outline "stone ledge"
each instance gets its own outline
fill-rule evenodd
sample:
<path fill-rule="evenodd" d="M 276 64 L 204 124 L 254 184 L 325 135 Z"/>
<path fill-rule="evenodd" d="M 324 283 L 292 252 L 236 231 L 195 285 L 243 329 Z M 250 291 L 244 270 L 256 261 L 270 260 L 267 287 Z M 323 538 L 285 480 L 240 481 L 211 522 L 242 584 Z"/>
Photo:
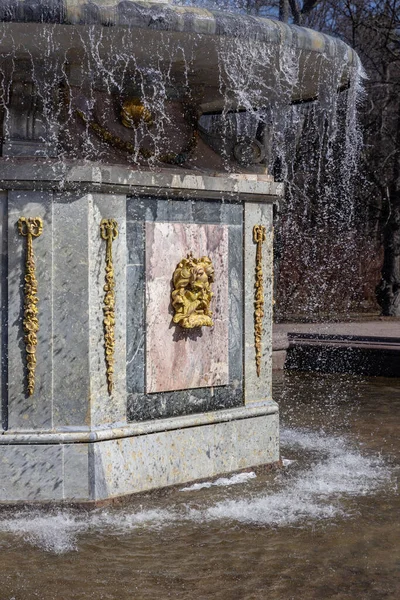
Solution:
<path fill-rule="evenodd" d="M 178 417 L 133 423 L 121 426 L 107 427 L 101 427 L 84 430 L 82 428 L 71 430 L 64 428 L 48 431 L 27 432 L 29 431 L 11 432 L 4 431 L 0 436 L 0 445 L 50 444 L 92 443 L 146 435 L 154 433 L 190 428 L 219 423 L 246 419 L 259 416 L 270 415 L 278 413 L 278 405 L 272 400 L 266 400 L 248 406 Z"/>
<path fill-rule="evenodd" d="M 265 180 L 265 175 L 249 174 L 197 173 L 181 170 L 167 170 L 157 171 L 144 169 L 136 170 L 120 165 L 100 165 L 86 161 L 76 162 L 63 162 L 48 160 L 13 159 L 0 159 L 0 185 L 2 189 L 67 190 L 81 189 L 86 191 L 152 195 L 182 198 L 223 198 L 272 203 L 284 194 L 284 184 Z"/>

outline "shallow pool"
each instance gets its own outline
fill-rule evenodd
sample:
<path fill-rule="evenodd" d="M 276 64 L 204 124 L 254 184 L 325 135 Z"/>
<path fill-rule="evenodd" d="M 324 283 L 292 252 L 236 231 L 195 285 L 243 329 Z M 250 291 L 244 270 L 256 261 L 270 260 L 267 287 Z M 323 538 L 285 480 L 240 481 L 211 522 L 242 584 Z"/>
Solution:
<path fill-rule="evenodd" d="M 329 599 L 376 600 L 400 599 L 400 502 L 397 488 L 399 471 L 400 379 L 387 379 L 292 373 L 277 375 L 275 383 L 275 398 L 281 406 L 283 469 L 274 472 L 241 474 L 138 498 L 127 506 L 85 512 L 71 509 L 57 510 L 51 513 L 31 510 L 0 514 L 0 600 L 102 599 L 125 600 L 185 599 L 258 600 L 325 600 Z"/>

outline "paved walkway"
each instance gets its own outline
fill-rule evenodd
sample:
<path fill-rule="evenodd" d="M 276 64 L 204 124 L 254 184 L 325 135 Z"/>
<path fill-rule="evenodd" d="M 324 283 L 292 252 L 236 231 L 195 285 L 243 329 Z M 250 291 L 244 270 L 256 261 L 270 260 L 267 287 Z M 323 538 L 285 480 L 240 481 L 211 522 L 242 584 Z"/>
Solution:
<path fill-rule="evenodd" d="M 366 351 L 370 357 L 374 355 L 384 361 L 394 363 L 394 376 L 400 376 L 400 318 L 379 318 L 375 320 L 328 323 L 282 323 L 274 325 L 273 334 L 273 365 L 275 369 L 290 368 L 291 363 L 286 361 L 288 349 L 296 349 L 296 356 L 301 358 L 301 363 L 297 361 L 297 365 L 309 363 L 310 370 L 314 370 L 313 363 L 321 362 L 321 356 L 339 356 L 337 352 L 347 351 L 349 373 L 353 368 L 350 356 L 356 356 L 361 364 Z M 342 365 L 342 371 L 346 372 L 346 367 Z"/>
<path fill-rule="evenodd" d="M 288 334 L 303 334 L 319 336 L 333 336 L 337 337 L 346 336 L 352 336 L 360 338 L 368 338 L 372 340 L 396 339 L 400 342 L 400 318 L 380 318 L 382 319 L 372 321 L 315 323 L 284 323 L 274 324 L 273 328 L 274 344 L 274 350 L 283 349 L 288 348 Z"/>

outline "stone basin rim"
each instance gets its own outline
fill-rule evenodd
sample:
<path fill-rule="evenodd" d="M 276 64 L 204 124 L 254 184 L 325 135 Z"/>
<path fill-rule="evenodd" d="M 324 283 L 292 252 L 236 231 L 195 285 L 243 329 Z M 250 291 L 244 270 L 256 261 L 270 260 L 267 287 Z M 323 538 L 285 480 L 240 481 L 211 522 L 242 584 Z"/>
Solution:
<path fill-rule="evenodd" d="M 250 36 L 259 41 L 275 42 L 280 44 L 295 40 L 299 48 L 307 46 L 310 51 L 323 52 L 326 44 L 338 45 L 348 49 L 350 55 L 357 56 L 354 50 L 339 38 L 302 26 L 284 23 L 274 18 L 234 13 L 229 11 L 213 10 L 198 7 L 173 5 L 167 0 L 146 1 L 134 0 L 101 0 L 88 2 L 84 0 L 45 0 L 39 4 L 36 0 L 0 0 L 0 23 L 29 23 L 75 25 L 97 25 L 140 28 L 159 31 L 193 34 L 213 35 L 217 37 L 231 37 Z M 177 20 L 172 25 L 167 22 L 168 15 L 173 17 Z"/>
<path fill-rule="evenodd" d="M 273 70 L 279 67 L 280 49 L 289 48 L 297 53 L 301 77 L 292 90 L 292 98 L 295 102 L 315 99 L 318 95 L 318 87 L 313 80 L 321 65 L 326 69 L 331 67 L 337 59 L 341 60 L 341 72 L 337 87 L 339 91 L 349 88 L 352 69 L 357 69 L 360 63 L 356 52 L 342 40 L 304 27 L 286 24 L 274 19 L 160 3 L 135 2 L 128 0 L 117 2 L 102 1 L 87 3 L 80 0 L 49 0 L 41 5 L 35 0 L 0 0 L 0 21 L 9 38 L 23 40 L 19 45 L 25 46 L 30 54 L 42 53 L 47 38 L 40 39 L 40 31 L 51 29 L 60 53 L 65 52 L 65 44 L 71 34 L 72 45 L 78 52 L 82 52 L 80 37 L 97 30 L 101 33 L 103 50 L 105 54 L 124 42 L 124 34 L 128 28 L 137 40 L 138 64 L 145 63 L 157 44 L 172 45 L 184 48 L 193 62 L 193 69 L 199 84 L 209 85 L 218 61 L 218 48 L 234 43 L 240 50 L 240 40 L 251 40 L 259 46 L 273 47 L 271 60 L 262 67 L 262 78 L 268 80 Z M 204 107 L 203 112 L 221 111 L 221 101 L 213 105 L 203 101 Z M 0 53 L 5 55 L 13 48 L 7 46 L 7 40 L 3 39 L 0 45 Z M 173 72 L 180 73 L 182 59 L 177 53 Z M 218 81 L 213 79 L 212 87 L 218 85 Z M 67 34 L 65 27 L 72 27 Z"/>

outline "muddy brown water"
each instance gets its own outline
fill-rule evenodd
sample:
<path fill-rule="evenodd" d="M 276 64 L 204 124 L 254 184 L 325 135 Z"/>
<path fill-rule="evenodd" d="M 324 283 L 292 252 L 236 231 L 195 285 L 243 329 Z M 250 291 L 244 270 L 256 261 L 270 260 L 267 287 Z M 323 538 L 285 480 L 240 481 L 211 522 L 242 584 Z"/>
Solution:
<path fill-rule="evenodd" d="M 275 399 L 280 403 L 282 424 L 282 455 L 285 466 L 280 472 L 228 476 L 216 485 L 182 491 L 176 489 L 162 497 L 142 497 L 123 507 L 99 509 L 90 513 L 68 509 L 46 512 L 28 510 L 15 513 L 0 513 L 0 600 L 104 600 L 206 599 L 227 600 L 344 600 L 398 600 L 400 596 L 400 504 L 397 485 L 399 472 L 400 379 L 391 379 L 292 373 L 277 375 L 275 382 Z"/>

